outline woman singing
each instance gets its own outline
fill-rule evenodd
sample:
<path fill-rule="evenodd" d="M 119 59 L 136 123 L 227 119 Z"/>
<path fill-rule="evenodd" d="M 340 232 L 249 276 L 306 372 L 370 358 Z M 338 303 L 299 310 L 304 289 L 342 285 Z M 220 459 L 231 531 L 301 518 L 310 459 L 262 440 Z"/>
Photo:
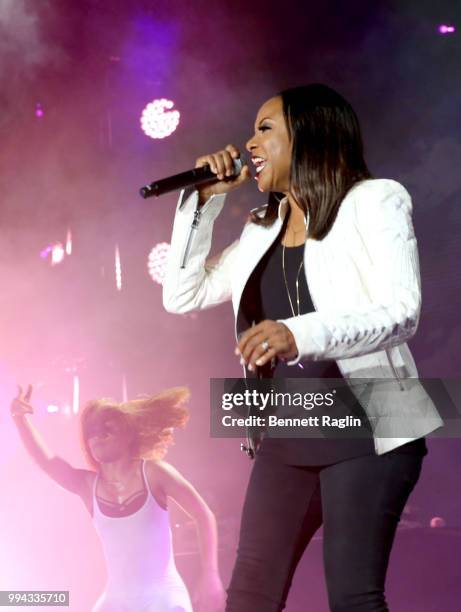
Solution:
<path fill-rule="evenodd" d="M 169 389 L 156 396 L 144 397 L 123 403 L 104 399 L 90 402 L 84 408 L 81 418 L 81 429 L 84 452 L 92 469 L 76 469 L 48 451 L 28 416 L 33 411 L 30 401 L 32 387 L 24 394 L 21 389 L 11 405 L 12 415 L 25 446 L 38 465 L 62 487 L 80 496 L 92 518 L 103 545 L 108 570 L 108 582 L 105 590 L 94 607 L 92 612 L 192 612 L 189 594 L 175 566 L 167 506 L 168 496 L 175 500 L 196 522 L 203 559 L 203 571 L 198 593 L 199 604 L 198 611 L 217 612 L 223 609 L 225 596 L 217 570 L 217 536 L 214 516 L 196 490 L 170 465 L 161 460 L 172 440 L 172 429 L 186 424 L 188 412 L 184 404 L 188 397 L 187 388 Z"/>
<path fill-rule="evenodd" d="M 358 120 L 348 101 L 327 86 L 315 84 L 286 90 L 266 101 L 256 114 L 255 131 L 246 146 L 255 167 L 258 189 L 269 194 L 269 205 L 253 210 L 239 239 L 214 258 L 207 259 L 211 247 L 213 223 L 223 207 L 225 194 L 250 178 L 248 166 L 233 177 L 233 161 L 240 155 L 235 145 L 197 159 L 197 166 L 209 165 L 219 180 L 182 195 L 175 218 L 168 268 L 164 285 L 164 305 L 170 313 L 204 308 L 232 299 L 238 340 L 236 352 L 246 370 L 266 377 L 345 378 L 390 379 L 384 394 L 373 387 L 362 407 L 373 428 L 373 436 L 341 440 L 265 438 L 248 451 L 256 455 L 244 505 L 237 558 L 228 592 L 227 612 L 273 612 L 283 610 L 295 568 L 316 530 L 323 524 L 324 563 L 330 609 L 339 612 L 381 612 L 388 611 L 384 591 L 388 561 L 399 517 L 419 476 L 426 449 L 424 436 L 442 424 L 437 411 L 417 380 L 417 371 L 406 341 L 416 333 L 420 310 L 420 282 L 417 246 L 411 219 L 412 202 L 405 188 L 394 180 L 372 179 L 365 163 Z"/>

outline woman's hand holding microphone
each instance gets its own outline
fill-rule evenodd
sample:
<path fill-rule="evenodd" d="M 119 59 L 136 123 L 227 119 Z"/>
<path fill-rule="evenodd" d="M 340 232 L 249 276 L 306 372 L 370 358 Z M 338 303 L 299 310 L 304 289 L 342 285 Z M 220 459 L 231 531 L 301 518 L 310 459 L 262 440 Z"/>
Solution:
<path fill-rule="evenodd" d="M 212 195 L 224 194 L 238 187 L 252 177 L 247 164 L 244 164 L 240 173 L 234 177 L 234 160 L 240 157 L 240 151 L 233 145 L 227 145 L 224 149 L 212 154 L 199 157 L 196 161 L 195 168 L 209 165 L 212 172 L 216 174 L 218 181 L 197 186 L 199 197 L 199 206 L 203 205 Z"/>

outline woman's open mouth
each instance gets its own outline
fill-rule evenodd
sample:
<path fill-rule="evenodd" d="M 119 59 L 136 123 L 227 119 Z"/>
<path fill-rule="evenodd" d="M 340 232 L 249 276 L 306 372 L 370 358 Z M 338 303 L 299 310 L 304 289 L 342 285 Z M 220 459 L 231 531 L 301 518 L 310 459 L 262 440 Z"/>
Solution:
<path fill-rule="evenodd" d="M 259 157 L 252 157 L 251 160 L 255 167 L 256 175 L 254 180 L 258 180 L 260 174 L 266 166 L 267 162 L 268 161 L 263 158 Z"/>

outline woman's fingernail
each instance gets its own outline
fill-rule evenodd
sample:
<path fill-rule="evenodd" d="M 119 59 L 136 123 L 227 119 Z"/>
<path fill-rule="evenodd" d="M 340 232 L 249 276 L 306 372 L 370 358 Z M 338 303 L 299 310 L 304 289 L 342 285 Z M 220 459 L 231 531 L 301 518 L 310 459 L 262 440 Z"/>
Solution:
<path fill-rule="evenodd" d="M 234 351 L 234 354 L 238 356 L 240 353 L 239 349 L 237 346 Z"/>
<path fill-rule="evenodd" d="M 242 356 L 240 359 L 240 365 L 243 365 L 241 366 L 245 365 L 245 362 Z"/>
<path fill-rule="evenodd" d="M 250 363 L 248 366 L 248 370 L 251 371 L 255 370 L 254 369 L 252 364 Z"/>
<path fill-rule="evenodd" d="M 261 366 L 262 365 L 262 361 L 261 359 L 257 359 L 255 362 L 255 363 L 257 366 Z"/>

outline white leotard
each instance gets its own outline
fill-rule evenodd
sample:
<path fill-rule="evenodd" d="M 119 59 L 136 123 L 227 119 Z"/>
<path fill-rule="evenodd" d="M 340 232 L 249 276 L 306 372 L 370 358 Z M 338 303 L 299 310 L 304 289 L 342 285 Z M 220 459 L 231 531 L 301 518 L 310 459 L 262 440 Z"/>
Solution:
<path fill-rule="evenodd" d="M 93 521 L 102 543 L 105 555 L 108 577 L 106 588 L 93 609 L 93 612 L 192 612 L 192 607 L 186 587 L 177 570 L 174 560 L 168 512 L 159 505 L 150 491 L 145 472 L 145 462 L 142 461 L 142 473 L 147 494 L 145 503 L 139 510 L 127 516 L 111 517 L 101 513 L 96 496 L 97 475 L 94 480 L 93 491 Z"/>

